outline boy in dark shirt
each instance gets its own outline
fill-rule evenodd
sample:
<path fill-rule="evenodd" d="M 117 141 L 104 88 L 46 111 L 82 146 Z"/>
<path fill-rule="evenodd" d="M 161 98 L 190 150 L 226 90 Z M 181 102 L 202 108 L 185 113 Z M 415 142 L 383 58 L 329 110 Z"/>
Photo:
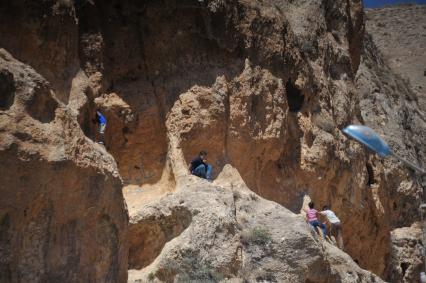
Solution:
<path fill-rule="evenodd" d="M 205 151 L 201 151 L 198 156 L 194 159 L 193 159 L 189 165 L 189 170 L 193 175 L 206 179 L 211 182 L 212 180 L 212 166 L 206 163 L 207 158 L 207 152 Z"/>

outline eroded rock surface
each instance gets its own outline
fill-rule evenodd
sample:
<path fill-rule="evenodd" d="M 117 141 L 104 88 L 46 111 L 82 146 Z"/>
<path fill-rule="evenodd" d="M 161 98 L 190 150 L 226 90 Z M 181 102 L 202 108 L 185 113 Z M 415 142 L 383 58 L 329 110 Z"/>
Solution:
<path fill-rule="evenodd" d="M 56 99 L 47 81 L 30 67 L 17 61 L 3 49 L 0 49 L 0 70 L 2 85 L 0 119 L 0 261 L 0 282 L 125 282 L 127 277 L 127 257 L 128 251 L 126 242 L 128 217 L 121 189 L 122 184 L 113 158 L 100 146 L 95 144 L 86 137 L 80 129 L 75 114 Z"/>
<path fill-rule="evenodd" d="M 188 178 L 186 184 L 182 183 L 182 189 L 163 197 L 160 201 L 146 205 L 137 210 L 131 212 L 130 231 L 140 231 L 149 227 L 144 236 L 130 232 L 131 246 L 130 261 L 129 282 L 219 282 L 383 282 L 380 278 L 360 268 L 349 256 L 330 244 L 322 241 L 312 232 L 302 216 L 294 214 L 275 202 L 268 201 L 256 195 L 247 188 L 235 169 L 227 165 L 219 179 L 212 184 L 194 177 Z M 159 245 L 164 245 L 153 262 L 150 250 Z M 164 240 L 163 233 L 174 236 Z M 153 218 L 160 227 L 152 227 Z M 142 245 L 136 241 L 142 240 L 147 241 Z M 226 183 L 228 187 L 221 187 L 220 183 Z"/>
<path fill-rule="evenodd" d="M 424 267 L 422 255 L 421 228 L 418 223 L 415 223 L 409 227 L 398 228 L 392 231 L 391 236 L 392 245 L 391 256 L 388 267 L 389 281 L 392 282 L 417 282 L 420 274 Z"/>
<path fill-rule="evenodd" d="M 217 282 L 221 279 L 318 282 L 372 282 L 381 280 L 359 267 L 368 269 L 384 278 L 411 278 L 410 267 L 397 269 L 411 253 L 390 244 L 398 242 L 392 233 L 418 220 L 415 211 L 420 202 L 420 190 L 415 175 L 391 160 L 381 160 L 344 135 L 340 129 L 349 124 L 366 124 L 381 133 L 400 155 L 418 162 L 425 159 L 425 122 L 416 97 L 405 82 L 391 72 L 369 36 L 364 33 L 362 1 L 219 1 L 118 1 L 44 1 L 42 5 L 27 5 L 26 0 L 0 3 L 0 44 L 26 65 L 17 62 L 8 55 L 2 55 L 5 67 L 0 70 L 0 105 L 4 153 L 5 181 L 18 179 L 24 187 L 30 185 L 49 192 L 37 196 L 42 204 L 13 195 L 7 197 L 24 205 L 37 206 L 32 214 L 50 218 L 35 227 L 56 227 L 60 221 L 76 221 L 76 225 L 53 233 L 40 232 L 37 237 L 44 246 L 35 252 L 37 260 L 24 264 L 32 281 L 48 280 L 47 274 L 64 276 L 59 267 L 75 262 L 73 271 L 89 276 L 79 278 L 68 275 L 68 281 L 123 282 L 127 262 L 125 212 L 121 191 L 121 175 L 131 216 L 130 241 L 130 280 L 196 280 L 205 275 Z M 314 238 L 297 212 L 308 193 L 319 207 L 328 203 L 344 223 L 345 250 L 359 265 L 342 252 Z M 212 186 L 189 175 L 186 164 L 202 149 L 207 150 L 218 180 Z M 94 143 L 99 137 L 93 120 L 96 107 L 104 112 L 108 120 L 104 148 Z M 50 259 L 76 253 L 80 246 L 88 246 L 87 253 L 51 266 L 39 256 L 46 253 Z M 10 247 L 9 240 L 2 240 L 8 264 L 1 268 L 9 272 L 20 257 Z M 13 231 L 10 211 L 16 211 L 5 204 L 1 226 Z M 56 250 L 55 244 L 74 234 L 79 241 L 68 240 L 72 251 Z M 57 186 L 77 191 L 70 195 L 52 189 Z M 34 162 L 36 170 L 27 169 L 25 162 Z M 10 169 L 15 162 L 24 169 L 18 171 Z M 12 216 L 24 224 L 25 215 Z M 0 239 L 10 239 L 9 234 L 2 234 Z M 8 195 L 16 192 L 5 186 Z M 236 171 L 227 171 L 231 164 Z"/>
<path fill-rule="evenodd" d="M 416 160 L 422 167 L 426 156 L 424 144 L 425 132 L 424 92 L 421 87 L 425 82 L 422 75 L 422 46 L 424 46 L 424 6 L 402 5 L 367 11 L 367 31 L 371 33 L 364 41 L 364 52 L 356 80 L 361 96 L 360 106 L 362 121 L 379 132 L 392 147 L 397 154 L 409 160 Z M 391 282 L 414 282 L 418 280 L 422 260 L 419 258 L 420 248 L 420 235 L 416 228 L 416 223 L 419 219 L 419 206 L 422 192 L 417 183 L 422 181 L 413 172 L 404 170 L 391 159 L 379 164 L 375 159 L 370 159 L 370 182 L 373 189 L 378 191 L 374 194 L 382 194 L 382 197 L 376 197 L 376 204 L 388 217 L 389 228 L 391 229 L 389 259 L 384 276 Z M 417 240 L 408 244 L 409 240 L 414 238 L 417 234 Z M 381 182 L 384 189 L 377 189 Z M 378 168 L 383 166 L 383 171 Z M 384 198 L 383 194 L 389 195 Z"/>

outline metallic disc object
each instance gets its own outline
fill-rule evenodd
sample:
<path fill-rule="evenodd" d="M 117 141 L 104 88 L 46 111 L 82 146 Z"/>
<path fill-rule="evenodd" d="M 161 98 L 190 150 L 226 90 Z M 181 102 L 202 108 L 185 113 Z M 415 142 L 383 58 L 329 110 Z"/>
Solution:
<path fill-rule="evenodd" d="M 360 125 L 351 125 L 343 129 L 343 132 L 366 146 L 370 149 L 378 154 L 382 157 L 390 156 L 392 152 L 390 148 L 385 142 L 375 131 L 368 127 Z"/>

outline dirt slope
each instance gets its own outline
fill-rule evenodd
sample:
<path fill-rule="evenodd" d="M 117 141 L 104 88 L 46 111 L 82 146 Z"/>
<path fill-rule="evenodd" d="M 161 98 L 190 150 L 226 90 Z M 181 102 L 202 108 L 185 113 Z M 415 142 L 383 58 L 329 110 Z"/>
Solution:
<path fill-rule="evenodd" d="M 373 37 L 375 43 L 383 54 L 387 62 L 393 71 L 409 82 L 414 92 L 418 95 L 420 104 L 422 110 L 426 110 L 426 58 L 425 54 L 426 46 L 426 5 L 399 5 L 376 9 L 370 9 L 366 10 L 366 29 Z"/>

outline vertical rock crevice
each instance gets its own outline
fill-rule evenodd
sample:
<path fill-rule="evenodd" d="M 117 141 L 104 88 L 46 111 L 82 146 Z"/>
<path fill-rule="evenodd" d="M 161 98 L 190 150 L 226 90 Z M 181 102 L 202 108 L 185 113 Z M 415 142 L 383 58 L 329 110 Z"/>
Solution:
<path fill-rule="evenodd" d="M 4 111 L 9 109 L 13 104 L 15 95 L 14 96 L 15 91 L 15 87 L 13 83 L 13 74 L 12 74 L 6 70 L 2 70 L 0 73 L 0 91 L 1 95 L 0 102 L 0 110 Z"/>

